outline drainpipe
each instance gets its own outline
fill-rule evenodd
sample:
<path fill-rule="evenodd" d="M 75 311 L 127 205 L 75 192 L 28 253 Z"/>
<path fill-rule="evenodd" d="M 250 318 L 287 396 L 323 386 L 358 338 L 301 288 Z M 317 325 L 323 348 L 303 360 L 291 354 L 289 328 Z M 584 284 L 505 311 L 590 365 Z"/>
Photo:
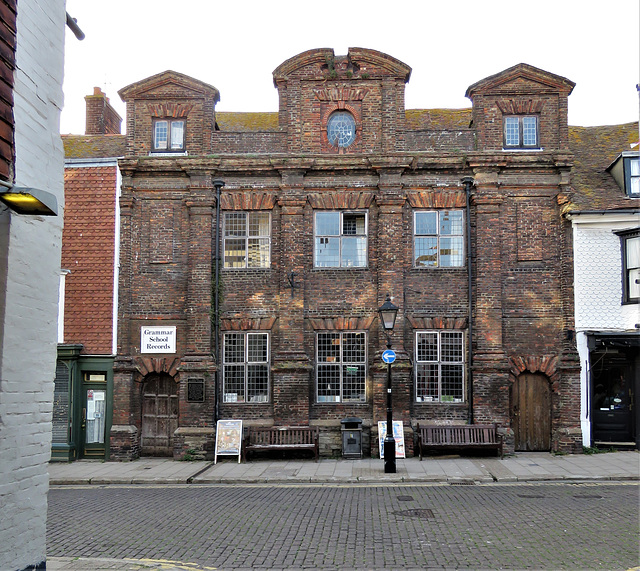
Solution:
<path fill-rule="evenodd" d="M 472 267 L 471 244 L 470 195 L 475 182 L 473 177 L 465 177 L 460 181 L 465 185 L 466 199 L 466 223 L 467 245 L 466 251 L 468 279 L 468 374 L 469 396 L 469 423 L 473 425 L 474 421 L 473 396 L 474 398 L 472 369 L 473 365 L 473 311 L 472 288 Z"/>
<path fill-rule="evenodd" d="M 215 178 L 212 183 L 216 191 L 216 206 L 215 247 L 214 310 L 214 341 L 216 365 L 214 423 L 217 427 L 217 422 L 219 418 L 220 382 L 221 364 L 220 330 L 219 307 L 220 271 L 220 206 L 221 190 L 225 185 L 224 181 Z"/>

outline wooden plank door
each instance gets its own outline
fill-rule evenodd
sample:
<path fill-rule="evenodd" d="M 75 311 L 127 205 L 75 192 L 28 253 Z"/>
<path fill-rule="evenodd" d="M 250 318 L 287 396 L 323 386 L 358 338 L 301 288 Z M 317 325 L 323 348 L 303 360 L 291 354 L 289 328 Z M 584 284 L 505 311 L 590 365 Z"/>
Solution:
<path fill-rule="evenodd" d="M 514 430 L 516 451 L 548 451 L 551 447 L 551 424 L 550 385 L 548 380 L 544 375 L 525 373 L 516 378 L 511 390 L 511 424 Z"/>
<path fill-rule="evenodd" d="M 178 425 L 178 407 L 177 384 L 169 375 L 153 375 L 143 384 L 142 406 L 141 454 L 148 456 L 173 456 L 173 435 Z"/>

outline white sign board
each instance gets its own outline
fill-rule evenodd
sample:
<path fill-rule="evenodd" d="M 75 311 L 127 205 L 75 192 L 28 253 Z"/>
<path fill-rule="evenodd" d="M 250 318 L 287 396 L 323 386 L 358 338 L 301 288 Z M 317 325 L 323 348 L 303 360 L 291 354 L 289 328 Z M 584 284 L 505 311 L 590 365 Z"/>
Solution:
<path fill-rule="evenodd" d="M 217 464 L 217 455 L 238 455 L 238 463 L 240 463 L 241 457 L 241 449 L 243 432 L 242 425 L 242 420 L 218 420 L 216 428 L 216 440 L 215 447 L 214 464 Z"/>
<path fill-rule="evenodd" d="M 150 327 L 144 325 L 141 329 L 141 353 L 176 353 L 176 326 Z"/>
<path fill-rule="evenodd" d="M 405 448 L 403 424 L 403 421 L 393 421 L 393 434 L 396 445 L 395 448 L 396 458 L 405 458 Z M 384 460 L 384 441 L 386 437 L 387 429 L 386 430 L 387 423 L 384 421 L 379 421 L 378 424 L 379 446 L 380 452 L 380 458 Z"/>

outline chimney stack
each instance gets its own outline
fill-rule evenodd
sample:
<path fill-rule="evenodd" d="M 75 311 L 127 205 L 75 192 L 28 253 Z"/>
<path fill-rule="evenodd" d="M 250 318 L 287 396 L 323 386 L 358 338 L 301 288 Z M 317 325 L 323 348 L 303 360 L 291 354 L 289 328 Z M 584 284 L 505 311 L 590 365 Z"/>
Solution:
<path fill-rule="evenodd" d="M 109 100 L 99 87 L 94 87 L 93 95 L 89 95 L 85 97 L 86 105 L 86 125 L 85 134 L 90 135 L 113 134 L 121 134 L 121 125 L 122 119 L 112 106 L 110 105 Z"/>

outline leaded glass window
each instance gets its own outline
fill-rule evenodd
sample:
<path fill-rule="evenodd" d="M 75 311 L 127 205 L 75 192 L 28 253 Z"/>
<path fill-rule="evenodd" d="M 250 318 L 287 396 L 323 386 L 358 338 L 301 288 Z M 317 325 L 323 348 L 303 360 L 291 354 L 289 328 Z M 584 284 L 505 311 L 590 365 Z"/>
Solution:
<path fill-rule="evenodd" d="M 464 219 L 462 210 L 443 210 L 441 211 L 415 211 L 414 216 L 414 267 L 460 267 L 464 265 Z"/>
<path fill-rule="evenodd" d="M 318 332 L 316 350 L 317 398 L 318 402 L 365 402 L 366 398 L 366 334 L 362 332 L 333 332 Z"/>
<path fill-rule="evenodd" d="M 333 211 L 329 212 L 315 212 L 315 267 L 367 267 L 367 214 L 362 212 L 346 212 Z"/>
<path fill-rule="evenodd" d="M 270 212 L 237 212 L 225 212 L 223 234 L 224 268 L 268 268 L 270 264 Z"/>
<path fill-rule="evenodd" d="M 415 370 L 416 379 L 415 392 L 417 402 L 464 402 L 464 341 L 462 332 L 450 331 L 422 331 L 416 333 L 415 358 L 416 365 Z"/>
<path fill-rule="evenodd" d="M 505 148 L 539 148 L 538 135 L 538 117 L 534 115 L 532 116 L 504 116 L 504 144 Z"/>
<path fill-rule="evenodd" d="M 176 152 L 185 150 L 185 120 L 156 119 L 153 125 L 153 151 Z"/>
<path fill-rule="evenodd" d="M 348 147 L 354 143 L 356 138 L 356 125 L 355 120 L 352 114 L 346 111 L 337 111 L 330 116 L 327 125 L 327 133 L 329 142 L 332 146 L 343 147 Z"/>
<path fill-rule="evenodd" d="M 223 334 L 223 402 L 228 403 L 248 403 L 267 402 L 269 398 L 269 360 L 268 333 L 236 332 Z"/>

